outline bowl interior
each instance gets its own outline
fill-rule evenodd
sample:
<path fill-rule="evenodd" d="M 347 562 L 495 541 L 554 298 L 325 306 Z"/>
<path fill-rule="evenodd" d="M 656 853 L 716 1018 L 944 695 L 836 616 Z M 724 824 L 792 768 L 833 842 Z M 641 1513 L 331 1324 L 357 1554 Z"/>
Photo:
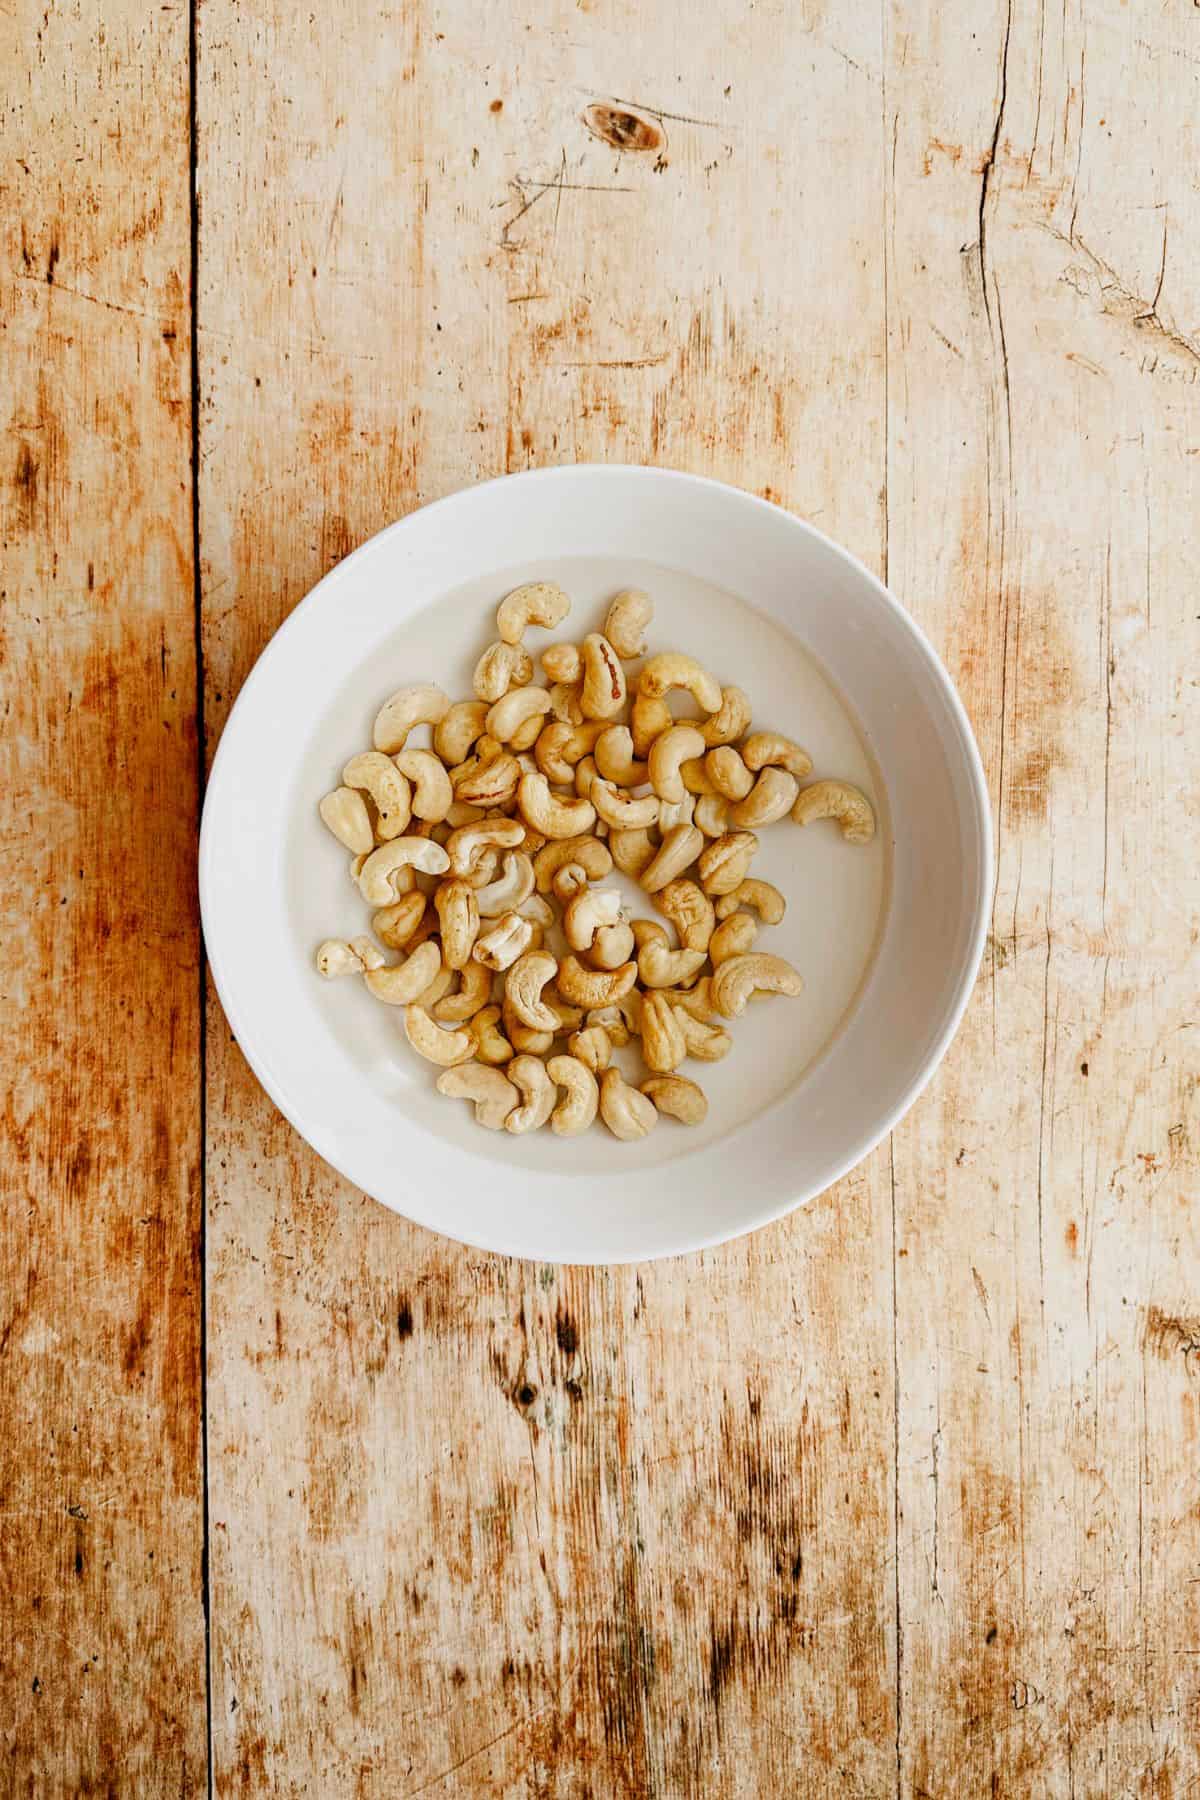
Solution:
<path fill-rule="evenodd" d="M 987 805 L 971 735 L 943 672 L 904 614 L 864 569 L 791 516 L 718 485 L 652 471 L 578 468 L 507 478 L 422 510 L 349 557 L 294 614 L 260 659 L 227 726 L 209 785 L 201 863 L 206 940 L 219 990 L 242 1048 L 280 1107 L 326 1158 L 384 1203 L 464 1241 L 548 1260 L 611 1261 L 677 1252 L 743 1232 L 820 1190 L 867 1151 L 919 1089 L 954 1026 L 977 961 L 987 883 Z M 846 846 L 833 825 L 768 827 L 754 868 L 788 895 L 787 918 L 758 941 L 793 962 L 807 982 L 801 999 L 757 1002 L 732 1027 L 735 1049 L 722 1064 L 689 1066 L 711 1101 L 706 1125 L 691 1132 L 666 1120 L 640 1144 L 618 1144 L 601 1126 L 579 1139 L 485 1133 L 433 1087 L 436 1073 L 405 1044 L 399 1012 L 375 1003 L 358 982 L 322 983 L 311 962 L 319 940 L 367 930 L 369 913 L 347 876 L 347 857 L 319 824 L 315 805 L 353 752 L 367 746 L 378 703 L 402 682 L 431 679 L 464 696 L 502 593 L 533 577 L 560 580 L 574 598 L 573 614 L 556 634 L 530 633 L 530 648 L 599 627 L 606 601 L 622 585 L 646 586 L 657 604 L 650 649 L 683 648 L 752 695 L 756 728 L 778 728 L 806 744 L 820 773 L 850 778 L 875 799 L 881 828 L 869 848 Z M 279 768 L 279 744 L 290 744 L 283 780 L 261 781 L 263 765 Z M 655 916 L 647 897 L 629 889 L 636 916 Z"/>

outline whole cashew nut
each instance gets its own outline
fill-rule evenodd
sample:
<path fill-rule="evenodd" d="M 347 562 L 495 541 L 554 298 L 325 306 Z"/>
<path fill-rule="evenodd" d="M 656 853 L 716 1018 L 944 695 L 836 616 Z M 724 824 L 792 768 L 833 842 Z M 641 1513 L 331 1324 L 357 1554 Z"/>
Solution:
<path fill-rule="evenodd" d="M 602 633 L 590 633 L 585 637 L 582 648 L 584 674 L 580 699 L 584 717 L 593 720 L 611 719 L 623 706 L 626 698 L 626 679 L 620 660 L 608 639 Z"/>
<path fill-rule="evenodd" d="M 616 1067 L 609 1067 L 601 1078 L 599 1108 L 601 1116 L 613 1135 L 624 1141 L 635 1141 L 647 1135 L 657 1122 L 658 1114 L 652 1101 L 626 1084 Z"/>
<path fill-rule="evenodd" d="M 598 776 L 593 779 L 590 790 L 591 802 L 600 818 L 617 830 L 647 829 L 657 822 L 660 803 L 654 794 L 637 799 L 628 791 Z"/>
<path fill-rule="evenodd" d="M 673 723 L 673 716 L 665 699 L 640 692 L 635 695 L 630 716 L 630 727 L 634 753 L 639 758 L 646 757 L 652 744 L 662 732 L 670 728 Z"/>
<path fill-rule="evenodd" d="M 692 657 L 679 652 L 665 652 L 650 658 L 644 665 L 639 680 L 638 693 L 651 697 L 662 697 L 675 688 L 687 689 L 705 713 L 716 714 L 722 703 L 722 690 L 715 678 Z"/>
<path fill-rule="evenodd" d="M 799 780 L 803 780 L 812 770 L 812 758 L 806 750 L 781 734 L 774 732 L 758 732 L 747 738 L 741 748 L 741 754 L 747 769 L 757 772 L 769 765 L 780 766 Z"/>
<path fill-rule="evenodd" d="M 708 838 L 720 838 L 728 832 L 728 803 L 720 796 L 714 794 L 702 796 L 698 799 L 694 808 L 693 821 L 697 828 Z"/>
<path fill-rule="evenodd" d="M 654 607 L 649 595 L 639 589 L 625 589 L 618 593 L 611 602 L 605 619 L 604 634 L 622 659 L 630 659 L 645 655 L 645 633 L 653 617 Z"/>
<path fill-rule="evenodd" d="M 505 994 L 502 1007 L 502 1022 L 504 1031 L 517 1052 L 543 1056 L 552 1049 L 554 1034 L 552 1030 L 540 1030 L 524 1024 L 513 1009 L 510 998 Z"/>
<path fill-rule="evenodd" d="M 425 940 L 400 965 L 364 970 L 364 982 L 373 996 L 389 1005 L 406 1005 L 421 998 L 442 967 L 442 954 L 439 946 L 431 940 Z"/>
<path fill-rule="evenodd" d="M 705 771 L 716 792 L 733 803 L 743 800 L 751 791 L 754 785 L 754 778 L 739 752 L 731 746 L 725 745 L 709 750 L 704 759 Z"/>
<path fill-rule="evenodd" d="M 645 995 L 642 1010 L 642 1036 L 643 1056 L 647 1066 L 655 1073 L 669 1074 L 683 1061 L 687 1053 L 686 1041 L 672 1004 L 660 994 L 652 992 Z"/>
<path fill-rule="evenodd" d="M 434 729 L 432 742 L 434 749 L 447 767 L 452 767 L 465 760 L 474 744 L 485 729 L 487 706 L 480 700 L 456 702 L 450 706 Z"/>
<path fill-rule="evenodd" d="M 554 681 L 548 690 L 551 698 L 553 716 L 556 721 L 578 725 L 584 721 L 581 699 L 582 682 Z"/>
<path fill-rule="evenodd" d="M 454 795 L 458 800 L 490 808 L 508 805 L 512 801 L 522 777 L 522 770 L 514 755 L 504 752 L 461 775 L 454 783 Z"/>
<path fill-rule="evenodd" d="M 778 993 L 790 997 L 798 996 L 803 989 L 802 977 L 783 958 L 759 952 L 735 956 L 721 964 L 712 977 L 712 999 L 715 1009 L 724 1016 L 731 1018 L 740 1016 L 752 994 L 756 992 Z"/>
<path fill-rule="evenodd" d="M 818 819 L 832 818 L 840 825 L 843 838 L 850 843 L 860 845 L 871 841 L 875 831 L 875 817 L 870 803 L 859 789 L 848 783 L 823 779 L 801 790 L 792 809 L 792 818 L 797 824 L 804 825 Z"/>
<path fill-rule="evenodd" d="M 599 1102 L 599 1087 L 591 1066 L 575 1055 L 560 1054 L 549 1059 L 545 1070 L 552 1084 L 565 1090 L 565 1097 L 550 1114 L 551 1130 L 558 1135 L 573 1136 L 587 1130 L 595 1119 Z"/>
<path fill-rule="evenodd" d="M 491 973 L 480 963 L 470 959 L 461 969 L 458 990 L 437 1000 L 430 1008 L 433 1017 L 440 1023 L 465 1023 L 473 1018 L 490 1000 L 492 980 Z"/>
<path fill-rule="evenodd" d="M 378 835 L 381 841 L 388 841 L 402 834 L 412 818 L 411 789 L 405 775 L 389 757 L 380 752 L 363 752 L 352 758 L 343 769 L 342 780 L 347 788 L 363 790 L 369 794 L 376 808 Z"/>
<path fill-rule="evenodd" d="M 593 836 L 581 835 L 547 842 L 534 858 L 534 870 L 537 889 L 543 896 L 552 890 L 556 874 L 565 866 L 571 864 L 579 865 L 591 881 L 601 879 L 611 871 L 614 862 L 609 848 Z"/>
<path fill-rule="evenodd" d="M 747 797 L 729 808 L 729 820 L 736 827 L 755 827 L 774 823 L 793 807 L 798 791 L 798 784 L 794 776 L 783 769 L 768 765 L 759 775 Z"/>
<path fill-rule="evenodd" d="M 655 893 L 681 874 L 701 855 L 704 845 L 703 836 L 695 826 L 681 823 L 667 832 L 657 853 L 641 874 L 641 884 L 647 892 Z"/>
<path fill-rule="evenodd" d="M 689 1079 L 677 1075 L 669 1074 L 652 1077 L 641 1083 L 640 1092 L 653 1102 L 658 1112 L 689 1126 L 702 1123 L 707 1115 L 708 1102 L 700 1087 Z"/>
<path fill-rule="evenodd" d="M 440 759 L 433 751 L 422 749 L 404 749 L 392 760 L 401 777 L 411 781 L 413 789 L 411 811 L 418 819 L 437 824 L 447 818 L 454 799 L 451 781 Z"/>
<path fill-rule="evenodd" d="M 476 823 L 466 824 L 453 831 L 445 845 L 450 870 L 454 875 L 466 876 L 472 873 L 485 849 L 512 849 L 522 844 L 525 833 L 520 821 L 506 818 L 492 819 L 485 818 Z"/>
<path fill-rule="evenodd" d="M 470 959 L 479 931 L 479 914 L 475 893 L 469 883 L 460 878 L 452 878 L 441 883 L 434 896 L 434 904 L 439 920 L 444 958 L 447 968 L 460 971 Z"/>
<path fill-rule="evenodd" d="M 607 1006 L 619 1000 L 632 989 L 638 973 L 637 963 L 631 961 L 612 971 L 605 971 L 586 968 L 574 954 L 568 954 L 558 965 L 558 988 L 563 997 L 570 1003 L 590 1010 Z"/>
<path fill-rule="evenodd" d="M 476 902 L 481 918 L 497 917 L 505 912 L 518 910 L 532 895 L 534 888 L 534 870 L 530 856 L 520 851 L 508 850 L 503 857 L 503 875 L 476 889 Z"/>
<path fill-rule="evenodd" d="M 523 774 L 517 792 L 517 801 L 522 815 L 535 829 L 543 832 L 547 838 L 561 839 L 587 833 L 595 820 L 595 809 L 588 800 L 563 801 L 552 795 L 545 775 L 538 772 Z"/>
<path fill-rule="evenodd" d="M 415 888 L 392 904 L 373 914 L 372 927 L 381 942 L 391 948 L 400 949 L 406 947 L 421 925 L 426 911 L 427 902 L 426 895 Z"/>
<path fill-rule="evenodd" d="M 687 791 L 697 796 L 715 795 L 717 791 L 706 767 L 704 759 L 700 757 L 691 757 L 682 763 L 680 769 L 681 780 Z"/>
<path fill-rule="evenodd" d="M 604 778 L 621 787 L 629 788 L 643 785 L 649 778 L 648 763 L 635 759 L 633 752 L 633 738 L 627 726 L 613 725 L 602 731 L 595 740 L 594 753 L 597 769 Z"/>
<path fill-rule="evenodd" d="M 521 1100 L 519 1091 L 498 1068 L 472 1063 L 466 1066 L 448 1068 L 438 1078 L 436 1085 L 439 1093 L 454 1098 L 463 1098 L 474 1103 L 476 1122 L 490 1130 L 501 1130 Z"/>
<path fill-rule="evenodd" d="M 613 861 L 621 872 L 637 880 L 657 854 L 657 849 L 647 828 L 613 830 L 610 834 L 608 845 Z"/>
<path fill-rule="evenodd" d="M 579 1061 L 594 1074 L 602 1073 L 610 1064 L 612 1044 L 608 1031 L 601 1024 L 589 1024 L 568 1037 L 568 1049 L 572 1057 Z"/>
<path fill-rule="evenodd" d="M 513 1046 L 498 1028 L 502 1010 L 497 1005 L 488 1005 L 475 1014 L 474 1018 L 469 1021 L 467 1027 L 476 1047 L 476 1055 L 481 1062 L 494 1066 L 506 1064 L 514 1055 Z"/>
<path fill-rule="evenodd" d="M 593 889 L 586 886 L 567 902 L 563 916 L 564 935 L 571 948 L 578 951 L 589 950 L 600 927 L 614 925 L 620 918 L 621 894 L 615 889 Z"/>
<path fill-rule="evenodd" d="M 558 1027 L 558 1018 L 541 996 L 542 990 L 555 976 L 559 967 L 554 956 L 544 951 L 527 951 L 511 966 L 506 979 L 505 992 L 506 998 L 516 1016 L 522 1023 L 537 1031 L 555 1031 Z"/>
<path fill-rule="evenodd" d="M 705 1023 L 709 1023 L 715 1014 L 711 1002 L 711 976 L 702 976 L 693 987 L 666 990 L 667 996 L 677 1008 L 682 1010 L 695 1020 Z"/>
<path fill-rule="evenodd" d="M 714 931 L 709 947 L 709 954 L 714 970 L 734 956 L 744 954 L 751 949 L 757 936 L 758 926 L 756 919 L 748 912 L 738 911 L 726 918 Z"/>
<path fill-rule="evenodd" d="M 706 959 L 706 951 L 686 948 L 671 950 L 665 929 L 653 920 L 635 920 L 632 927 L 638 947 L 638 971 L 643 984 L 647 989 L 666 989 L 686 982 L 701 969 Z"/>
<path fill-rule="evenodd" d="M 542 687 L 526 686 L 512 690 L 492 705 L 487 714 L 486 723 L 487 733 L 501 743 L 511 743 L 523 726 L 544 717 L 551 709 L 550 694 Z M 540 724 L 536 724 L 533 735 L 527 742 L 533 743 L 542 728 Z"/>
<path fill-rule="evenodd" d="M 547 646 L 542 650 L 540 659 L 547 678 L 554 683 L 572 685 L 582 680 L 582 659 L 578 646 L 570 642 L 558 642 Z"/>
<path fill-rule="evenodd" d="M 491 706 L 512 688 L 526 685 L 532 680 L 533 670 L 532 659 L 523 647 L 498 641 L 485 649 L 475 667 L 472 685 L 477 698 Z"/>
<path fill-rule="evenodd" d="M 777 925 L 782 921 L 786 910 L 786 900 L 780 890 L 768 881 L 749 877 L 730 893 L 721 896 L 716 903 L 715 910 L 717 919 L 724 920 L 742 906 L 755 910 L 765 925 Z"/>
<path fill-rule="evenodd" d="M 513 911 L 502 915 L 486 932 L 482 931 L 476 939 L 472 954 L 474 959 L 492 972 L 501 972 L 510 968 L 529 948 L 533 937 L 534 927 L 530 920 Z"/>
<path fill-rule="evenodd" d="M 497 627 L 501 640 L 514 646 L 520 643 L 528 625 L 551 629 L 561 623 L 570 609 L 570 599 L 562 588 L 549 581 L 522 585 L 510 592 L 499 604 L 496 615 Z"/>
<path fill-rule="evenodd" d="M 318 809 L 322 821 L 344 847 L 357 855 L 369 854 L 374 845 L 374 834 L 366 805 L 361 793 L 352 787 L 342 786 L 321 798 Z"/>
<path fill-rule="evenodd" d="M 692 824 L 696 802 L 696 797 L 686 790 L 679 801 L 659 800 L 658 826 L 660 833 L 664 835 L 679 824 Z"/>
<path fill-rule="evenodd" d="M 752 832 L 743 830 L 729 833 L 707 844 L 699 858 L 699 872 L 703 889 L 712 896 L 718 896 L 732 891 L 745 879 L 750 862 L 758 847 L 758 840 Z"/>
<path fill-rule="evenodd" d="M 439 686 L 429 683 L 406 686 L 394 693 L 379 711 L 374 722 L 373 737 L 375 749 L 391 756 L 403 748 L 410 731 L 418 725 L 425 723 L 435 726 L 441 721 L 450 705 L 449 699 Z"/>
<path fill-rule="evenodd" d="M 720 706 L 701 727 L 707 745 L 713 747 L 733 743 L 749 729 L 752 714 L 749 699 L 743 690 L 735 685 L 723 689 Z"/>
<path fill-rule="evenodd" d="M 587 954 L 594 967 L 608 971 L 614 970 L 632 958 L 635 950 L 635 941 L 631 926 L 622 920 L 599 929 Z"/>
<path fill-rule="evenodd" d="M 506 1066 L 506 1076 L 520 1091 L 523 1098 L 520 1106 L 509 1114 L 505 1121 L 505 1129 L 514 1135 L 521 1135 L 541 1128 L 548 1121 L 558 1102 L 557 1088 L 540 1057 L 522 1053 Z"/>
<path fill-rule="evenodd" d="M 684 1036 L 688 1056 L 697 1060 L 711 1062 L 722 1060 L 732 1048 L 733 1040 L 729 1033 L 719 1027 L 693 1017 L 676 1001 L 676 1017 Z"/>
<path fill-rule="evenodd" d="M 412 1003 L 405 1008 L 404 1022 L 406 1035 L 410 1044 L 422 1057 L 447 1069 L 467 1061 L 474 1056 L 474 1039 L 471 1033 L 463 1029 L 443 1031 L 430 1016 L 422 1004 Z"/>
<path fill-rule="evenodd" d="M 445 850 L 432 839 L 410 835 L 393 840 L 372 852 L 365 860 L 357 876 L 357 882 L 364 899 L 373 906 L 384 906 L 395 900 L 403 890 L 395 884 L 397 878 L 405 869 L 439 876 L 449 868 L 449 859 Z"/>
<path fill-rule="evenodd" d="M 648 764 L 650 780 L 659 799 L 670 802 L 682 801 L 685 791 L 680 766 L 686 760 L 701 757 L 705 749 L 704 740 L 699 730 L 692 725 L 684 723 L 672 726 L 657 738 L 649 751 Z"/>
<path fill-rule="evenodd" d="M 675 927 L 681 944 L 685 949 L 706 952 L 713 933 L 716 916 L 712 902 L 695 881 L 684 879 L 675 879 L 658 892 L 655 903 Z"/>

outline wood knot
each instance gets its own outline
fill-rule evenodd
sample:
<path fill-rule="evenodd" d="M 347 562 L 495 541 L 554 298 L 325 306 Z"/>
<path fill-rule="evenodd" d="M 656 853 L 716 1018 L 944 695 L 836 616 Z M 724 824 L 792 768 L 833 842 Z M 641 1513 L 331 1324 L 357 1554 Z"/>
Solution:
<path fill-rule="evenodd" d="M 657 151 L 664 142 L 664 134 L 660 126 L 626 108 L 617 107 L 604 103 L 594 103 L 587 107 L 582 116 L 584 124 L 593 135 L 620 151 L 649 152 Z"/>

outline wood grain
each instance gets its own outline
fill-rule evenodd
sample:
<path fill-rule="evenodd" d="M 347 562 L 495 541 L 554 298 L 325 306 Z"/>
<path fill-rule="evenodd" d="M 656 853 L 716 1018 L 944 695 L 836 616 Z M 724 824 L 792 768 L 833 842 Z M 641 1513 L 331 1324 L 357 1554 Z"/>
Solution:
<path fill-rule="evenodd" d="M 206 1782 L 200 1366 L 199 993 L 193 845 L 198 814 L 191 508 L 187 15 L 125 4 L 36 7 L 20 2 L 0 13 L 0 62 L 7 73 L 0 131 L 0 593 L 4 705 L 0 782 L 6 867 L 0 952 L 4 1156 L 0 1240 L 0 1724 L 5 1794 L 203 1794 Z"/>

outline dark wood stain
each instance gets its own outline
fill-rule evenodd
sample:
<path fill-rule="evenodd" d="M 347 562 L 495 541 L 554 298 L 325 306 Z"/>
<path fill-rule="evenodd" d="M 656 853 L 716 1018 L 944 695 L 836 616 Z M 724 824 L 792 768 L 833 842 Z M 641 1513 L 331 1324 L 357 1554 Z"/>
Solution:
<path fill-rule="evenodd" d="M 659 124 L 629 109 L 602 102 L 597 102 L 588 106 L 582 115 L 584 124 L 592 134 L 617 150 L 643 153 L 659 151 L 665 140 L 663 130 Z"/>

